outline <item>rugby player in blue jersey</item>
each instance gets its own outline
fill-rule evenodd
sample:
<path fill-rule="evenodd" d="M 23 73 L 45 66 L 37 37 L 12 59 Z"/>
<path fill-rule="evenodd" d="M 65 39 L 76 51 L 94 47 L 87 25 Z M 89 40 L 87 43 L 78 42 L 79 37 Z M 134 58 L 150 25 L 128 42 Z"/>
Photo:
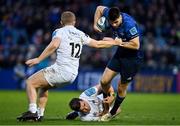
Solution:
<path fill-rule="evenodd" d="M 116 112 L 119 107 L 125 98 L 127 89 L 128 87 L 128 83 L 132 81 L 139 68 L 142 63 L 143 59 L 143 55 L 140 49 L 141 45 L 140 40 L 140 33 L 139 28 L 135 20 L 129 15 L 125 13 L 120 12 L 119 8 L 115 7 L 110 8 L 103 6 L 98 6 L 95 13 L 94 18 L 94 27 L 95 31 L 100 32 L 102 32 L 100 28 L 97 25 L 98 20 L 103 16 L 107 19 L 114 35 L 114 37 L 119 38 L 115 40 L 117 40 L 121 42 L 121 46 L 118 47 L 114 55 L 106 67 L 101 79 L 100 83 L 104 92 L 104 99 L 108 95 L 107 93 L 109 89 L 111 84 L 111 80 L 118 74 L 120 73 L 121 77 L 119 82 L 118 85 L 118 92 L 116 96 L 114 105 L 110 112 L 108 110 L 104 110 L 106 114 L 105 114 L 101 117 L 101 121 L 108 121 L 112 118 L 116 116 Z M 111 103 L 112 102 L 114 98 L 113 97 L 115 96 L 112 96 L 108 97 L 107 103 Z M 107 39 L 112 39 L 110 38 L 104 38 Z"/>

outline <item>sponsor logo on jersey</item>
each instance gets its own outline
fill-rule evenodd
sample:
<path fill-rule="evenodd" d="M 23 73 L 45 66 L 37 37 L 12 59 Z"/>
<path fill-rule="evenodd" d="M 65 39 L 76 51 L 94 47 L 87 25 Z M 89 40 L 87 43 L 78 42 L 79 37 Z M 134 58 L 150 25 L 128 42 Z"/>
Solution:
<path fill-rule="evenodd" d="M 137 34 L 137 30 L 136 27 L 134 27 L 129 30 L 131 35 L 133 35 Z"/>

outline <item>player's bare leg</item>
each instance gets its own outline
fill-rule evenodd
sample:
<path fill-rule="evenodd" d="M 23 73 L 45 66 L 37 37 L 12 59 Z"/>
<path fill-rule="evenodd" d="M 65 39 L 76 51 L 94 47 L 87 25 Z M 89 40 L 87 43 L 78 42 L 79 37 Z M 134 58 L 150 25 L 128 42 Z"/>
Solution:
<path fill-rule="evenodd" d="M 128 86 L 128 83 L 121 84 L 121 83 L 119 80 L 118 87 L 118 93 L 117 93 L 113 108 L 112 108 L 110 112 L 112 114 L 110 115 L 115 115 L 117 111 L 124 99 L 125 99 Z"/>
<path fill-rule="evenodd" d="M 35 91 L 39 88 L 48 88 L 49 86 L 49 85 L 45 78 L 44 77 L 43 71 L 40 71 L 36 73 L 29 77 L 26 82 L 27 86 L 26 84 L 26 92 L 28 97 L 29 105 L 29 110 L 21 115 L 21 116 L 16 119 L 24 121 L 29 120 L 33 120 L 37 121 L 38 119 L 37 110 L 37 106 L 36 102 L 37 98 L 37 91 Z"/>
<path fill-rule="evenodd" d="M 114 71 L 113 71 L 106 67 L 106 68 L 103 74 L 100 82 L 101 84 L 102 89 L 104 93 L 107 93 L 110 87 L 112 79 L 118 74 Z"/>
<path fill-rule="evenodd" d="M 121 97 L 125 97 L 127 92 L 128 84 L 129 83 L 121 84 L 121 82 L 119 82 L 118 85 L 118 95 Z"/>
<path fill-rule="evenodd" d="M 29 77 L 26 82 L 27 86 L 26 85 L 26 90 L 29 102 L 30 103 L 36 103 L 37 99 L 37 93 L 36 89 L 41 88 L 48 88 L 49 86 L 49 85 L 44 76 L 44 75 L 43 71 L 38 71 L 38 72 Z"/>
<path fill-rule="evenodd" d="M 117 73 L 113 71 L 106 67 L 106 68 L 103 74 L 100 82 L 103 92 L 103 97 L 106 98 L 108 94 L 106 93 L 109 91 L 111 84 L 112 79 L 117 75 Z M 104 104 L 105 106 L 104 107 L 104 111 L 103 109 L 102 115 L 103 115 L 109 112 L 109 108 L 108 104 Z"/>
<path fill-rule="evenodd" d="M 48 89 L 50 88 L 43 88 L 39 90 L 39 94 L 38 105 L 38 115 L 39 119 L 37 120 L 42 121 L 43 120 L 45 108 L 48 100 Z"/>
<path fill-rule="evenodd" d="M 128 83 L 122 84 L 121 83 L 119 80 L 118 87 L 118 91 L 115 102 L 114 101 L 114 105 L 110 112 L 106 114 L 101 117 L 101 121 L 108 121 L 118 115 L 121 111 L 120 106 L 123 101 L 125 98 L 128 86 Z"/>

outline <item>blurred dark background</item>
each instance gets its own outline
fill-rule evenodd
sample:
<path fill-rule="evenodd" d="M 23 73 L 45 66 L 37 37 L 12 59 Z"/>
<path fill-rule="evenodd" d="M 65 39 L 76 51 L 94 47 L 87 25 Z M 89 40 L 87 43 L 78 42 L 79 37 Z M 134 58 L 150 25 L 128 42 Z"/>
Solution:
<path fill-rule="evenodd" d="M 145 60 L 141 70 L 146 73 L 149 71 L 155 71 L 154 73 L 161 71 L 168 74 L 177 75 L 176 85 L 180 85 L 178 82 L 178 74 L 180 67 L 180 2 L 177 0 L 48 0 L 44 1 L 38 0 L 1 0 L 0 3 L 0 76 L 1 74 L 0 88 L 5 88 L 8 83 L 17 83 L 16 88 L 19 89 L 23 88 L 23 84 L 18 86 L 18 83 L 23 83 L 22 81 L 35 71 L 53 63 L 55 59 L 55 54 L 35 67 L 29 68 L 24 64 L 27 59 L 38 56 L 51 40 L 51 34 L 55 29 L 60 27 L 60 17 L 62 12 L 66 10 L 73 11 L 77 17 L 77 22 L 76 27 L 90 35 L 90 37 L 97 39 L 102 39 L 105 34 L 100 34 L 93 31 L 93 19 L 95 10 L 98 5 L 102 5 L 110 7 L 115 6 L 119 7 L 121 11 L 129 14 L 135 18 L 139 25 L 143 34 L 143 39 L 142 39 L 144 55 L 145 55 Z M 80 62 L 80 71 L 102 71 L 113 54 L 115 48 L 105 49 L 95 49 L 84 47 Z M 110 36 L 112 33 L 106 33 L 106 36 Z M 11 79 L 7 79 L 11 77 Z"/>

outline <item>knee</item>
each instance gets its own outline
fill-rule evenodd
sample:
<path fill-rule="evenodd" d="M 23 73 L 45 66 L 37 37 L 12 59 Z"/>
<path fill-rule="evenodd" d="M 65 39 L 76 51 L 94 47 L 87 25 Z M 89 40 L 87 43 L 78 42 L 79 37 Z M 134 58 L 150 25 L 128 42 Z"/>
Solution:
<path fill-rule="evenodd" d="M 46 89 L 41 88 L 39 94 L 40 97 L 48 97 L 48 90 Z"/>
<path fill-rule="evenodd" d="M 29 78 L 26 80 L 26 86 L 28 87 L 33 86 L 33 80 Z"/>
<path fill-rule="evenodd" d="M 102 89 L 104 98 L 105 97 L 106 97 L 108 91 L 110 87 L 110 85 L 107 81 L 103 80 L 100 81 L 100 82 Z"/>

